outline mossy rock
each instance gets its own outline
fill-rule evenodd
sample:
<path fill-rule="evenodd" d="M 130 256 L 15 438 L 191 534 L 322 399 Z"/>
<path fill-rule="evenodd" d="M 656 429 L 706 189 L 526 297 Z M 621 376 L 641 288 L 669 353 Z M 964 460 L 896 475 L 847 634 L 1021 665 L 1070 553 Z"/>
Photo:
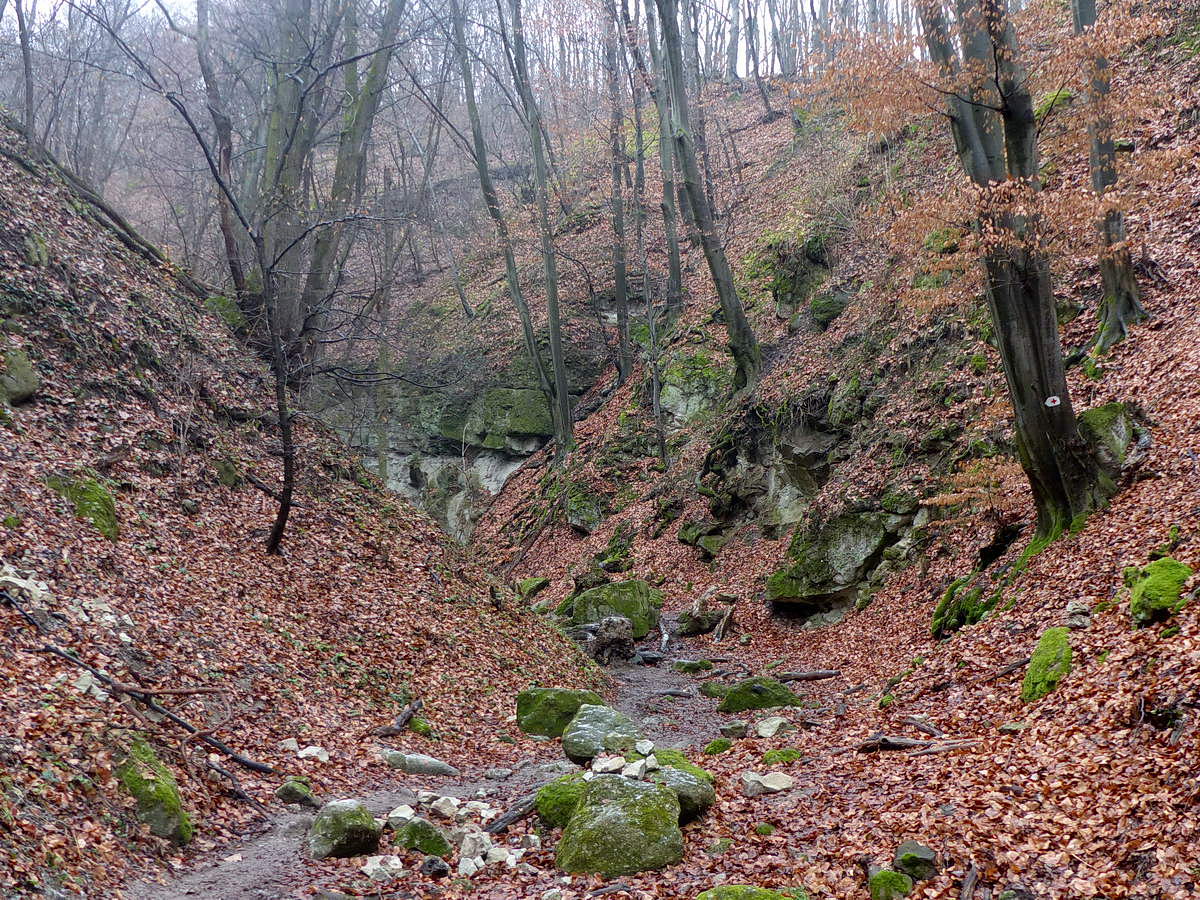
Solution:
<path fill-rule="evenodd" d="M 783 765 L 787 765 L 802 760 L 804 756 L 803 752 L 794 748 L 778 748 L 766 752 L 762 758 L 762 762 L 764 766 Z"/>
<path fill-rule="evenodd" d="M 722 610 L 706 610 L 698 614 L 693 614 L 690 609 L 681 611 L 678 616 L 678 633 L 683 636 L 692 636 L 709 633 L 715 629 L 723 617 Z"/>
<path fill-rule="evenodd" d="M 880 512 L 858 512 L 845 514 L 796 532 L 789 548 L 792 563 L 769 576 L 766 584 L 767 598 L 774 602 L 809 605 L 819 609 L 828 598 L 851 590 L 880 559 L 889 541 L 888 514 Z"/>
<path fill-rule="evenodd" d="M 959 229 L 954 227 L 945 227 L 931 230 L 926 236 L 923 242 L 923 246 L 925 250 L 935 254 L 942 255 L 952 254 L 958 251 L 963 232 Z"/>
<path fill-rule="evenodd" d="M 730 364 L 718 361 L 705 350 L 690 354 L 676 354 L 669 359 L 663 368 L 661 377 L 660 406 L 675 426 L 682 426 L 702 418 L 716 407 L 723 398 L 731 392 L 733 381 L 733 368 Z"/>
<path fill-rule="evenodd" d="M 734 713 L 752 709 L 764 709 L 785 706 L 800 706 L 803 701 L 782 683 L 771 678 L 759 676 L 745 679 L 733 685 L 718 707 L 718 711 L 724 713 Z"/>
<path fill-rule="evenodd" d="M 408 730 L 413 733 L 423 737 L 432 738 L 436 738 L 437 736 L 432 724 L 425 718 L 418 716 L 413 716 L 408 723 Z"/>
<path fill-rule="evenodd" d="M 726 752 L 732 748 L 732 741 L 728 738 L 723 737 L 715 739 L 705 746 L 703 752 L 707 755 L 717 755 Z"/>
<path fill-rule="evenodd" d="M 994 593 L 984 598 L 984 588 L 982 584 L 970 586 L 973 576 L 967 576 L 955 580 L 947 589 L 935 609 L 931 623 L 931 635 L 936 638 L 943 638 L 969 625 L 975 624 L 982 620 L 994 607 L 999 595 Z"/>
<path fill-rule="evenodd" d="M 562 733 L 562 744 L 565 755 L 577 764 L 585 764 L 601 753 L 625 753 L 632 749 L 644 736 L 633 722 L 621 712 L 602 705 L 583 704 Z"/>
<path fill-rule="evenodd" d="M 1122 403 L 1116 402 L 1087 410 L 1077 416 L 1077 421 L 1081 434 L 1095 450 L 1103 468 L 1111 476 L 1118 474 L 1127 456 L 1128 449 L 1136 434 L 1136 427 L 1128 406 Z"/>
<path fill-rule="evenodd" d="M 464 442 L 471 446 L 524 455 L 537 448 L 554 434 L 551 411 L 545 395 L 538 389 L 491 387 L 479 394 L 467 409 L 465 414 L 448 406 L 443 413 L 438 429 L 443 437 L 453 442 Z"/>
<path fill-rule="evenodd" d="M 722 699 L 730 692 L 730 685 L 724 683 L 718 680 L 709 680 L 701 684 L 699 693 L 703 696 L 716 699 Z"/>
<path fill-rule="evenodd" d="M 1072 651 L 1069 638 L 1069 629 L 1065 627 L 1054 627 L 1046 630 L 1042 635 L 1033 653 L 1022 685 L 1021 699 L 1026 702 L 1031 702 L 1041 699 L 1055 689 L 1062 678 L 1070 672 L 1072 663 Z"/>
<path fill-rule="evenodd" d="M 561 828 L 567 825 L 587 786 L 588 782 L 584 780 L 582 772 L 573 772 L 548 783 L 538 790 L 535 799 L 535 809 L 542 820 L 552 827 Z"/>
<path fill-rule="evenodd" d="M 308 847 L 311 856 L 315 859 L 352 857 L 374 853 L 378 848 L 382 827 L 363 802 L 353 799 L 343 799 L 324 804 L 309 828 Z"/>
<path fill-rule="evenodd" d="M 898 847 L 894 855 L 893 869 L 909 876 L 915 881 L 922 881 L 935 877 L 940 871 L 935 851 L 915 841 L 907 840 Z"/>
<path fill-rule="evenodd" d="M 683 857 L 683 835 L 679 828 L 680 805 L 674 790 L 663 784 L 635 781 L 614 775 L 600 775 L 589 782 L 564 832 L 556 852 L 556 864 L 568 873 L 595 873 L 608 878 L 662 868 L 680 862 Z"/>
<path fill-rule="evenodd" d="M 910 894 L 913 889 L 913 881 L 908 875 L 895 871 L 884 869 L 871 876 L 868 885 L 870 900 L 902 900 Z"/>
<path fill-rule="evenodd" d="M 3 355 L 4 367 L 0 377 L 0 402 L 14 406 L 30 401 L 41 387 L 41 379 L 26 353 L 20 350 L 10 350 Z"/>
<path fill-rule="evenodd" d="M 822 330 L 826 329 L 834 320 L 844 312 L 849 303 L 850 296 L 847 292 L 839 290 L 824 290 L 814 295 L 809 304 L 809 310 L 813 320 Z"/>
<path fill-rule="evenodd" d="M 687 660 L 680 659 L 673 662 L 673 669 L 682 674 L 699 674 L 714 669 L 714 664 L 709 659 Z"/>
<path fill-rule="evenodd" d="M 598 622 L 607 616 L 623 616 L 631 621 L 634 639 L 641 639 L 658 625 L 663 598 L 662 592 L 651 587 L 647 582 L 640 580 L 629 580 L 606 584 L 584 591 L 573 598 L 570 615 L 572 623 L 577 625 Z"/>
<path fill-rule="evenodd" d="M 784 888 L 779 891 L 746 885 L 722 885 L 703 892 L 697 896 L 695 900 L 809 900 L 809 894 L 802 888 Z"/>
<path fill-rule="evenodd" d="M 548 578 L 535 576 L 521 580 L 518 584 L 518 592 L 520 597 L 527 600 L 531 599 L 549 586 L 551 582 Z"/>
<path fill-rule="evenodd" d="M 666 785 L 675 793 L 680 805 L 680 824 L 685 824 L 698 818 L 716 802 L 716 794 L 712 782 L 712 776 L 704 770 L 689 764 L 689 772 L 674 766 L 667 766 L 649 773 L 649 779 L 654 782 Z M 697 771 L 706 774 L 708 778 L 695 774 Z"/>
<path fill-rule="evenodd" d="M 424 818 L 414 817 L 396 830 L 393 839 L 394 845 L 408 849 L 414 849 L 428 856 L 447 857 L 452 853 L 452 846 L 443 832 L 436 826 Z"/>
<path fill-rule="evenodd" d="M 245 332 L 248 324 L 246 317 L 234 299 L 224 295 L 211 295 L 204 301 L 204 305 L 207 310 L 220 318 L 230 330 L 237 333 Z"/>
<path fill-rule="evenodd" d="M 581 487 L 572 484 L 567 488 L 566 509 L 566 516 L 568 524 L 585 534 L 590 534 L 600 525 L 604 517 L 604 506 L 602 498 L 593 495 Z"/>
<path fill-rule="evenodd" d="M 276 798 L 285 803 L 319 808 L 320 804 L 307 777 L 299 776 L 289 776 L 275 791 Z"/>
<path fill-rule="evenodd" d="M 862 416 L 865 393 L 860 376 L 855 374 L 847 378 L 840 379 L 831 396 L 826 412 L 826 421 L 835 428 L 846 429 L 858 422 Z"/>
<path fill-rule="evenodd" d="M 556 688 L 530 688 L 518 694 L 516 704 L 517 725 L 524 733 L 559 738 L 584 703 L 603 706 L 603 699 L 593 691 L 580 691 Z"/>
<path fill-rule="evenodd" d="M 1143 569 L 1136 570 L 1131 591 L 1131 611 L 1135 624 L 1141 627 L 1167 619 L 1185 606 L 1188 600 L 1182 596 L 1184 586 L 1193 573 L 1191 567 L 1169 556 L 1165 556 L 1150 563 Z"/>
<path fill-rule="evenodd" d="M 1052 112 L 1064 108 L 1072 103 L 1074 99 L 1074 94 L 1070 89 L 1063 87 L 1047 93 L 1040 98 L 1034 110 L 1035 117 L 1040 121 L 1045 118 Z"/>
<path fill-rule="evenodd" d="M 188 843 L 193 837 L 194 829 L 191 817 L 184 808 L 177 783 L 171 771 L 157 756 L 141 734 L 132 737 L 124 758 L 116 767 L 115 774 L 119 783 L 136 800 L 138 820 L 149 826 L 151 833 L 181 845 Z"/>
<path fill-rule="evenodd" d="M 114 542 L 119 538 L 119 523 L 114 499 L 107 486 L 98 474 L 89 470 L 81 470 L 73 476 L 53 475 L 46 479 L 47 486 L 73 504 L 75 513 L 80 518 L 90 521 L 102 535 Z"/>
<path fill-rule="evenodd" d="M 214 462 L 214 471 L 220 484 L 225 487 L 235 488 L 243 484 L 243 477 L 236 461 L 229 457 L 225 457 Z"/>

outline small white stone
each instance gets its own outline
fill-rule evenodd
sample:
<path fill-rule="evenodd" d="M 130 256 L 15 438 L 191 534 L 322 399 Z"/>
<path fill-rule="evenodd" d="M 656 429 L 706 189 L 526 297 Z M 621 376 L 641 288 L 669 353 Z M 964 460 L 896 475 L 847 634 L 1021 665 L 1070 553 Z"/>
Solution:
<path fill-rule="evenodd" d="M 625 765 L 621 771 L 622 775 L 627 778 L 640 779 L 644 777 L 647 771 L 646 760 L 642 759 Z"/>
<path fill-rule="evenodd" d="M 297 753 L 297 757 L 301 759 L 306 759 L 313 758 L 322 763 L 327 763 L 330 759 L 328 751 L 322 747 L 313 745 L 304 748 Z"/>
<path fill-rule="evenodd" d="M 502 863 L 507 862 L 511 853 L 506 847 L 500 846 L 493 846 L 487 852 L 485 859 L 487 864 Z"/>
<path fill-rule="evenodd" d="M 438 814 L 447 818 L 455 818 L 460 806 L 460 802 L 458 798 L 443 796 L 438 798 L 428 805 L 430 810 Z"/>
<path fill-rule="evenodd" d="M 465 857 L 479 857 L 487 853 L 492 848 L 492 841 L 488 835 L 478 830 L 471 830 L 464 835 L 460 848 L 460 856 Z"/>
<path fill-rule="evenodd" d="M 516 866 L 516 870 L 521 874 L 530 876 L 539 874 L 540 870 L 536 867 L 526 862 L 521 862 Z"/>
<path fill-rule="evenodd" d="M 460 859 L 457 870 L 459 877 L 471 877 L 480 869 L 473 857 L 464 856 Z"/>
<path fill-rule="evenodd" d="M 279 749 L 296 753 L 298 753 L 300 749 L 298 742 L 296 738 L 288 738 L 279 742 L 278 745 Z"/>
<path fill-rule="evenodd" d="M 655 745 L 653 741 L 646 739 L 638 741 L 635 745 L 636 752 L 644 756 L 649 756 L 654 749 Z"/>
<path fill-rule="evenodd" d="M 743 786 L 743 794 L 748 797 L 755 797 L 767 794 L 776 793 L 794 787 L 795 779 L 783 772 L 772 772 L 765 775 L 751 772 L 747 772 L 742 774 Z"/>
<path fill-rule="evenodd" d="M 613 773 L 619 772 L 625 767 L 626 763 L 623 757 L 619 756 L 602 756 L 594 759 L 591 766 L 592 771 L 598 774 Z"/>
<path fill-rule="evenodd" d="M 658 770 L 662 768 L 662 766 L 656 756 L 650 755 L 643 761 L 645 764 L 645 768 L 647 772 Z"/>
<path fill-rule="evenodd" d="M 402 826 L 415 817 L 415 810 L 407 804 L 399 806 L 387 814 L 387 824 L 394 828 Z"/>
<path fill-rule="evenodd" d="M 509 852 L 507 859 L 504 862 L 505 866 L 510 869 L 515 869 L 523 856 L 525 851 L 523 850 L 513 850 Z"/>
<path fill-rule="evenodd" d="M 401 858 L 392 854 L 385 856 L 370 856 L 360 870 L 365 876 L 374 881 L 387 881 L 393 879 L 403 872 L 403 866 Z"/>
<path fill-rule="evenodd" d="M 756 726 L 756 732 L 759 737 L 766 738 L 773 737 L 782 732 L 788 731 L 793 729 L 791 722 L 786 718 L 779 716 L 773 716 L 760 721 Z"/>
<path fill-rule="evenodd" d="M 441 796 L 435 792 L 423 790 L 417 793 L 417 801 L 423 804 L 427 804 L 439 798 Z"/>
<path fill-rule="evenodd" d="M 583 773 L 582 778 L 585 781 L 590 781 L 595 777 L 595 773 L 589 770 Z"/>
<path fill-rule="evenodd" d="M 558 888 L 553 888 L 545 891 L 541 894 L 541 900 L 563 900 L 564 896 L 563 891 Z"/>
<path fill-rule="evenodd" d="M 522 836 L 520 840 L 519 847 L 527 849 L 540 849 L 542 845 L 541 837 L 536 834 L 528 833 Z"/>

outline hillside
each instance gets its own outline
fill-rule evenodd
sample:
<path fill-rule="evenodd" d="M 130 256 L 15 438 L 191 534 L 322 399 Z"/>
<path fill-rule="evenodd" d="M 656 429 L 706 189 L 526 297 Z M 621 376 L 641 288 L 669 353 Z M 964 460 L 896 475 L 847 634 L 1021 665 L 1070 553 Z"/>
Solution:
<path fill-rule="evenodd" d="M 380 747 L 418 749 L 432 742 L 415 734 L 381 739 L 372 735 L 416 698 L 445 752 L 468 753 L 482 769 L 507 746 L 478 739 L 503 733 L 515 691 L 535 681 L 585 685 L 598 678 L 559 633 L 501 593 L 498 609 L 488 592 L 495 583 L 424 515 L 380 488 L 330 432 L 310 418 L 298 418 L 302 488 L 283 557 L 267 557 L 260 551 L 276 505 L 266 493 L 280 476 L 264 367 L 238 346 L 223 322 L 171 277 L 128 250 L 93 209 L 46 169 L 23 166 L 20 140 L 8 131 L 0 138 L 0 291 L 7 376 L 32 372 L 30 396 L 4 412 L 0 470 L 0 552 L 5 576 L 39 584 L 19 597 L 30 622 L 5 604 L 1 700 L 5 723 L 1 842 L 7 861 L 0 879 L 5 895 L 59 889 L 106 897 L 146 856 L 158 856 L 164 843 L 141 832 L 113 773 L 114 761 L 131 728 L 143 731 L 178 779 L 202 849 L 226 844 L 243 832 L 285 774 L 307 775 L 321 794 L 388 777 Z M 177 727 L 144 719 L 139 709 L 64 660 L 38 651 L 49 643 L 139 689 L 165 688 L 160 702 L 247 757 L 275 768 L 275 773 L 250 772 L 214 755 L 254 806 L 230 797 L 231 780 L 204 768 L 205 755 Z M 298 759 L 279 745 L 289 738 L 326 749 L 329 761 Z"/>
<path fill-rule="evenodd" d="M 984 248 L 951 138 L 936 115 L 868 135 L 818 89 L 773 83 L 771 101 L 793 114 L 767 118 L 750 86 L 709 85 L 702 104 L 721 156 L 712 190 L 737 290 L 764 352 L 763 374 L 751 390 L 735 392 L 724 320 L 699 241 L 684 241 L 685 306 L 678 317 L 651 303 L 666 337 L 656 361 L 642 284 L 629 306 L 638 362 L 623 384 L 615 374 L 607 168 L 594 133 L 568 146 L 569 192 L 554 220 L 577 447 L 559 457 L 492 242 L 461 247 L 467 317 L 447 267 L 411 279 L 393 297 L 394 359 L 366 338 L 347 357 L 391 366 L 388 386 L 316 379 L 298 399 L 299 495 L 280 557 L 263 554 L 282 471 L 269 372 L 230 325 L 230 303 L 144 252 L 9 132 L 0 133 L 0 557 L 7 642 L 0 655 L 0 761 L 0 885 L 9 896 L 494 898 L 498 900 L 868 898 L 1151 900 L 1200 896 L 1200 202 L 1200 16 L 1176 8 L 1116 66 L 1115 86 L 1143 104 L 1121 136 L 1130 229 L 1146 318 L 1104 355 L 1092 352 L 1101 292 L 1091 220 L 1071 212 L 1089 190 L 1086 106 L 1062 100 L 1052 57 L 1067 25 L 1035 3 L 1020 24 L 1048 36 L 1033 48 L 1046 209 L 1051 211 L 1055 299 L 1074 408 L 1116 491 L 1106 506 L 1049 538 L 1039 537 L 978 259 Z M 160 762 L 149 782 L 176 780 L 195 835 L 154 836 L 123 774 L 141 734 Z M 547 329 L 534 204 L 512 201 L 513 242 L 540 340 Z M 321 801 L 361 800 L 369 839 L 327 859 L 319 852 Z M 621 791 L 656 795 L 656 806 L 625 831 Z M 531 715 L 530 687 L 599 691 L 552 696 L 567 708 Z M 650 270 L 667 267 L 661 220 L 645 221 Z M 660 459 L 652 397 L 657 361 L 667 460 Z M 146 692 L 200 732 L 145 713 Z M 303 776 L 320 801 L 292 803 L 290 777 Z M 391 751 L 426 754 L 450 766 L 424 771 Z M 595 662 L 610 627 L 616 658 Z M 647 166 L 645 195 L 659 196 L 659 174 Z M 71 655 L 119 683 L 89 676 Z"/>

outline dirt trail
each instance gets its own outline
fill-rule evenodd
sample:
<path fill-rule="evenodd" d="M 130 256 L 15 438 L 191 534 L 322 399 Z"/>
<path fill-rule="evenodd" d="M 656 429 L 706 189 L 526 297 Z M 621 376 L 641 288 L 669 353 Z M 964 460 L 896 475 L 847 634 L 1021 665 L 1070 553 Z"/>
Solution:
<path fill-rule="evenodd" d="M 260 823 L 241 845 L 222 848 L 198 858 L 192 867 L 163 885 L 145 880 L 128 886 L 125 895 L 133 900 L 194 900 L 198 898 L 249 898 L 253 900 L 276 900 L 295 896 L 299 890 L 319 879 L 319 865 L 304 854 L 305 836 L 313 814 L 279 811 Z M 675 672 L 670 665 L 674 658 L 688 658 L 687 642 L 674 640 L 668 645 L 666 658 L 654 666 L 618 662 L 607 669 L 617 687 L 611 704 L 640 724 L 644 733 L 661 747 L 689 748 L 706 743 L 717 734 L 716 701 L 699 695 L 697 680 Z M 503 810 L 557 775 L 559 762 L 540 759 L 523 759 L 513 766 L 512 773 L 501 779 L 494 770 L 478 771 L 458 760 L 447 759 L 465 772 L 457 779 L 405 776 L 406 786 L 384 785 L 355 794 L 376 816 L 383 816 L 399 805 L 414 802 L 417 790 L 431 790 L 445 796 L 482 799 Z M 392 884 L 394 896 L 405 896 L 402 879 Z"/>

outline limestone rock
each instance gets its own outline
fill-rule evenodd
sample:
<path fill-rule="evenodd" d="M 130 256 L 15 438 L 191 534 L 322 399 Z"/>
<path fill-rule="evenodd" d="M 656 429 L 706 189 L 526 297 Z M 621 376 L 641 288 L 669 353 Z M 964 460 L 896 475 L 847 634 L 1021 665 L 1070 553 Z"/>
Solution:
<path fill-rule="evenodd" d="M 536 794 L 535 807 L 540 818 L 552 827 L 565 827 L 574 812 L 576 807 L 586 788 L 586 783 L 583 778 L 583 773 L 576 772 L 561 777 L 543 786 Z"/>
<path fill-rule="evenodd" d="M 558 738 L 583 704 L 603 705 L 603 701 L 598 694 L 591 691 L 579 691 L 557 688 L 530 688 L 518 694 L 516 704 L 517 726 L 525 733 Z"/>
<path fill-rule="evenodd" d="M 718 707 L 718 711 L 726 713 L 734 713 L 752 709 L 762 709 L 786 706 L 800 706 L 802 700 L 783 684 L 773 679 L 759 676 L 745 679 L 732 686 Z"/>
<path fill-rule="evenodd" d="M 680 805 L 675 793 L 665 785 L 634 781 L 615 775 L 600 775 L 589 783 L 559 843 L 556 858 L 559 867 L 570 873 L 595 873 L 610 877 L 657 869 L 679 862 L 683 855 L 683 837 L 679 827 Z"/>
<path fill-rule="evenodd" d="M 571 761 L 583 765 L 603 752 L 616 753 L 629 751 L 644 737 L 630 719 L 622 713 L 602 705 L 586 704 L 581 706 L 564 731 L 562 743 L 564 752 Z"/>
<path fill-rule="evenodd" d="M 194 830 L 190 816 L 183 807 L 181 794 L 172 772 L 157 756 L 141 734 L 134 736 L 128 748 L 124 760 L 115 768 L 115 774 L 121 785 L 136 801 L 138 819 L 149 827 L 154 835 L 169 839 L 180 845 L 188 843 L 192 838 Z"/>
<path fill-rule="evenodd" d="M 396 845 L 408 849 L 415 849 L 428 856 L 446 857 L 450 854 L 452 847 L 442 831 L 426 819 L 419 817 L 414 817 L 396 830 L 393 840 Z"/>
<path fill-rule="evenodd" d="M 362 874 L 372 881 L 389 881 L 399 876 L 403 871 L 403 863 L 399 856 L 392 855 L 369 857 L 364 865 L 359 868 Z"/>
<path fill-rule="evenodd" d="M 385 750 L 381 752 L 385 761 L 393 767 L 410 774 L 445 776 L 456 776 L 460 774 L 459 770 L 449 764 L 428 755 L 416 753 L 406 753 L 390 750 Z"/>
<path fill-rule="evenodd" d="M 588 652 L 599 663 L 606 665 L 618 659 L 631 659 L 635 653 L 632 622 L 624 616 L 608 616 L 600 621 L 590 644 Z"/>
<path fill-rule="evenodd" d="M 419 874 L 436 879 L 440 879 L 446 877 L 450 874 L 450 869 L 448 863 L 443 859 L 437 856 L 427 856 L 419 868 Z"/>
<path fill-rule="evenodd" d="M 773 716 L 762 720 L 756 724 L 755 729 L 757 735 L 761 738 L 771 738 L 784 731 L 793 730 L 794 727 L 788 719 L 780 716 Z"/>
<path fill-rule="evenodd" d="M 41 387 L 41 378 L 33 367 L 27 355 L 22 350 L 11 350 L 3 355 L 4 366 L 0 374 L 0 402 L 15 406 L 30 401 Z"/>
<path fill-rule="evenodd" d="M 316 808 L 320 808 L 320 803 L 316 797 L 307 778 L 296 776 L 291 776 L 280 785 L 275 792 L 275 796 L 284 803 L 295 804 Z"/>
<path fill-rule="evenodd" d="M 335 857 L 341 858 L 370 854 L 378 847 L 382 827 L 362 802 L 355 799 L 343 799 L 324 804 L 309 828 L 308 847 L 311 856 L 316 859 Z"/>
<path fill-rule="evenodd" d="M 666 766 L 650 774 L 650 780 L 667 786 L 675 793 L 680 805 L 680 824 L 691 822 L 705 813 L 716 802 L 716 792 L 710 782 L 692 773 L 674 767 Z"/>
<path fill-rule="evenodd" d="M 937 855 L 935 851 L 915 841 L 906 840 L 897 849 L 894 856 L 893 868 L 897 871 L 907 875 L 915 881 L 927 880 L 936 876 L 940 870 L 937 860 Z"/>
<path fill-rule="evenodd" d="M 663 598 L 662 592 L 651 587 L 647 582 L 635 579 L 606 584 L 586 590 L 574 597 L 571 604 L 571 621 L 577 625 L 599 622 L 606 617 L 617 616 L 626 618 L 631 622 L 633 639 L 641 639 L 658 625 Z"/>
<path fill-rule="evenodd" d="M 791 776 L 781 772 L 772 772 L 765 775 L 752 772 L 747 772 L 742 775 L 744 796 L 753 797 L 780 792 L 794 787 L 795 781 Z"/>

